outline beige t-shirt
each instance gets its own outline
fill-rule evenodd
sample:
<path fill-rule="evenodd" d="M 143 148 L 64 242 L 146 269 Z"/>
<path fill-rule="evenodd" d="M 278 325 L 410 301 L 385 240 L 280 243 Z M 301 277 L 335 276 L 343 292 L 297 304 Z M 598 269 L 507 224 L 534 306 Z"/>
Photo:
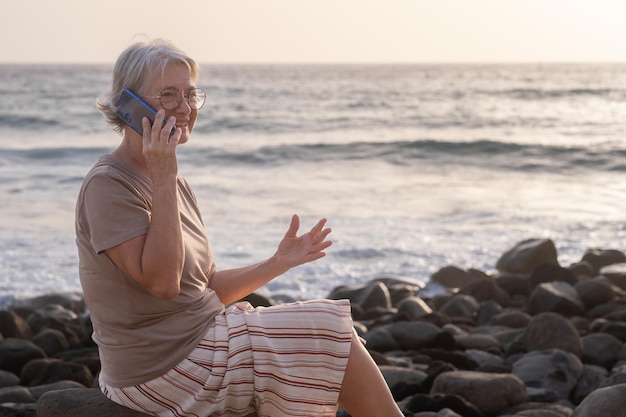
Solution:
<path fill-rule="evenodd" d="M 118 387 L 135 385 L 160 376 L 185 358 L 202 338 L 213 319 L 224 307 L 216 294 L 207 287 L 215 269 L 212 252 L 194 195 L 184 179 L 178 176 L 178 196 L 185 252 L 184 266 L 180 294 L 169 300 L 157 298 L 117 267 L 107 255 L 106 250 L 137 236 L 146 234 L 150 226 L 152 189 L 150 178 L 136 172 L 111 154 L 102 157 L 86 176 L 79 194 L 76 209 L 76 240 L 79 256 L 79 273 L 85 299 L 94 327 L 93 339 L 98 344 L 102 369 L 101 376 L 108 385 Z"/>

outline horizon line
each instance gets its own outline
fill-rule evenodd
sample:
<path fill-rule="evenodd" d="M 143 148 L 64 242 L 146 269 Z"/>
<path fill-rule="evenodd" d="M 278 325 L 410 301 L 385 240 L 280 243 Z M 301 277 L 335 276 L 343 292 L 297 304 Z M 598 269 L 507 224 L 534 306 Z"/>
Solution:
<path fill-rule="evenodd" d="M 205 62 L 196 60 L 200 66 L 209 65 L 221 66 L 232 65 L 253 66 L 257 65 L 261 66 L 302 65 L 373 65 L 554 65 L 574 65 L 597 64 L 626 64 L 626 60 L 531 60 L 503 61 L 491 60 L 479 61 L 475 60 L 469 61 L 207 61 Z M 105 61 L 0 61 L 0 65 L 114 65 L 114 61 L 107 62 Z"/>

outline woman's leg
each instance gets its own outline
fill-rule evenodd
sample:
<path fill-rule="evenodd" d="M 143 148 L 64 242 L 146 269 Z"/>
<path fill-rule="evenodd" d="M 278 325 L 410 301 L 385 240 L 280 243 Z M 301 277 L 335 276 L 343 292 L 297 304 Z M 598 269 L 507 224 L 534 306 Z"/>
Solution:
<path fill-rule="evenodd" d="M 353 333 L 350 354 L 338 401 L 341 407 L 354 417 L 404 417 L 392 396 L 391 392 L 378 367 L 355 333 Z"/>

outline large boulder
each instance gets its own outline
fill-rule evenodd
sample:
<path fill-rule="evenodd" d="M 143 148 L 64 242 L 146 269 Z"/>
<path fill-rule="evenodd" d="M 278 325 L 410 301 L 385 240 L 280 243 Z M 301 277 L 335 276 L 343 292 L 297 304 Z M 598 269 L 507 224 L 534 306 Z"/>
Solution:
<path fill-rule="evenodd" d="M 548 264 L 558 265 L 557 252 L 556 247 L 553 241 L 549 239 L 528 239 L 520 242 L 503 254 L 498 260 L 496 264 L 496 269 L 502 273 L 519 274 L 531 274 L 539 265 Z"/>
<path fill-rule="evenodd" d="M 105 397 L 98 388 L 80 388 L 76 389 L 70 389 L 47 392 L 40 397 L 37 404 L 37 417 L 86 417 L 145 417 L 149 415 L 126 408 L 117 404 Z"/>
<path fill-rule="evenodd" d="M 103 395 L 101 391 L 97 388 L 87 388 L 83 389 L 67 389 L 47 392 L 40 397 L 37 404 L 37 417 L 143 417 L 149 417 L 149 415 L 129 409 L 113 402 Z M 257 417 L 256 412 L 244 417 Z"/>
<path fill-rule="evenodd" d="M 0 370 L 4 370 L 12 372 L 19 375 L 23 367 L 30 361 L 34 359 L 45 358 L 46 356 L 45 352 L 39 347 L 30 341 L 16 338 L 8 338 L 0 342 Z"/>
<path fill-rule="evenodd" d="M 439 394 L 460 396 L 473 404 L 486 415 L 494 415 L 504 409 L 527 401 L 528 397 L 524 384 L 519 378 L 512 374 L 490 373 L 467 371 L 452 371 L 442 373 L 436 378 L 430 391 L 431 395 Z"/>
<path fill-rule="evenodd" d="M 610 282 L 605 278 L 598 279 L 594 279 L 582 280 L 575 285 L 575 288 L 581 300 L 586 308 L 589 309 L 602 304 L 607 303 L 615 299 L 616 294 Z"/>
<path fill-rule="evenodd" d="M 620 384 L 598 389 L 587 396 L 574 411 L 571 417 L 626 417 L 626 384 Z"/>
<path fill-rule="evenodd" d="M 533 315 L 548 311 L 562 314 L 567 316 L 582 315 L 584 312 L 584 306 L 575 288 L 570 284 L 564 281 L 556 281 L 552 282 L 539 284 L 531 293 L 528 302 L 527 308 L 530 314 Z"/>
<path fill-rule="evenodd" d="M 610 369 L 617 361 L 623 347 L 623 343 L 614 336 L 606 333 L 592 333 L 582 337 L 583 349 L 583 354 L 582 358 L 585 363 L 597 365 Z"/>
<path fill-rule="evenodd" d="M 572 353 L 578 357 L 582 357 L 583 347 L 581 339 L 577 330 L 570 321 L 558 314 L 554 313 L 542 313 L 532 318 L 529 323 L 524 332 L 523 341 L 524 348 L 528 351 L 551 349 L 557 348 Z"/>
<path fill-rule="evenodd" d="M 529 387 L 538 388 L 556 393 L 558 397 L 565 400 L 569 399 L 571 393 L 583 372 L 583 365 L 579 358 L 572 354 L 559 349 L 550 349 L 552 350 L 535 351 L 525 354 L 513 364 L 512 373 L 518 377 Z"/>

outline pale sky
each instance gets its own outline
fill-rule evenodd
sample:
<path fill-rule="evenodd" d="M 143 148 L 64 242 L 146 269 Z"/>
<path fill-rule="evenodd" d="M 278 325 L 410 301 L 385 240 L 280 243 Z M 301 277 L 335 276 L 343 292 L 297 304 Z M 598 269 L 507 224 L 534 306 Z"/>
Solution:
<path fill-rule="evenodd" d="M 141 34 L 169 39 L 202 63 L 260 63 L 495 62 L 626 62 L 626 0 L 218 0 L 180 0 L 168 2 L 157 0 L 19 0 L 4 2 L 0 9 L 4 18 L 0 29 L 0 62 L 23 63 L 112 63 L 123 49 Z"/>

